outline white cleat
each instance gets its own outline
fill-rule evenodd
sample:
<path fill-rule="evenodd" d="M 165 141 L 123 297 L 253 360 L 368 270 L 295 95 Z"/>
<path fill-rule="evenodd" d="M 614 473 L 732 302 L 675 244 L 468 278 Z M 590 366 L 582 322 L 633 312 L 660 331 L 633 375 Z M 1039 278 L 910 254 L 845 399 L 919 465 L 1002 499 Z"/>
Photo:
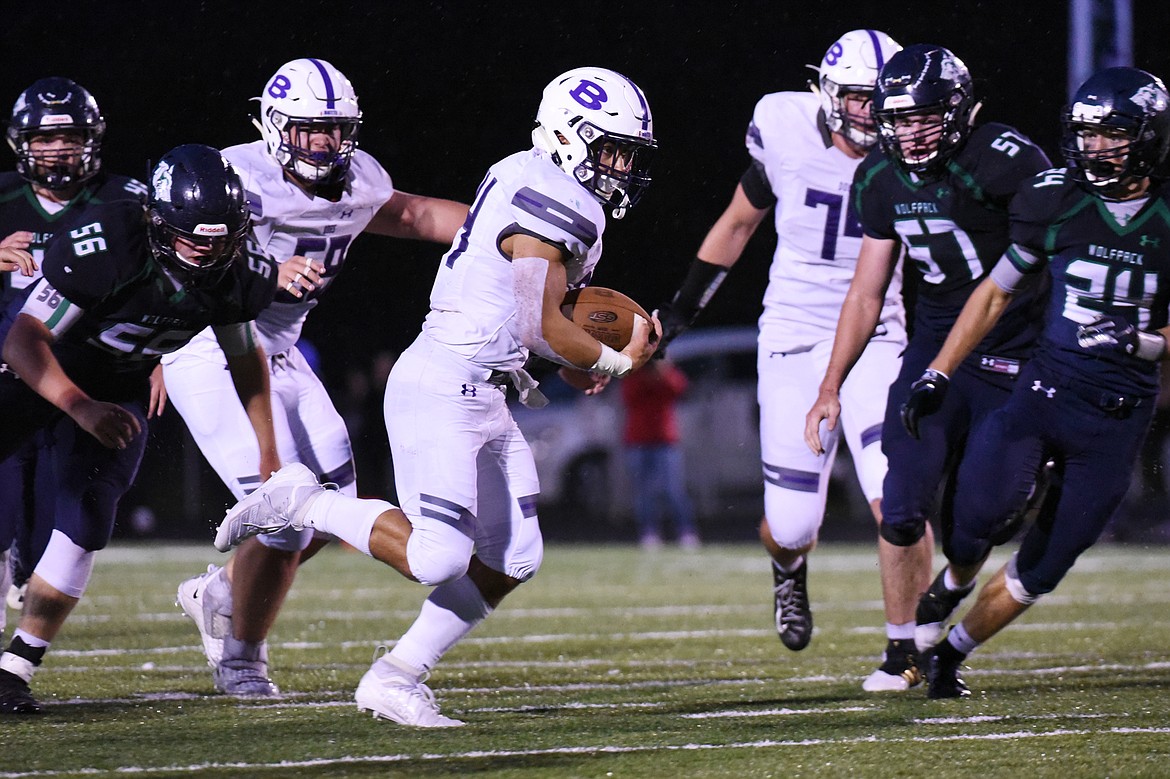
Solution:
<path fill-rule="evenodd" d="M 288 527 L 298 530 L 304 529 L 304 515 L 308 506 L 327 488 L 320 484 L 310 469 L 300 463 L 292 463 L 280 469 L 251 494 L 244 498 L 228 511 L 218 528 L 214 544 L 217 550 L 225 552 L 251 536 L 278 532 Z"/>
<path fill-rule="evenodd" d="M 204 652 L 210 667 L 216 668 L 222 660 L 224 639 L 231 634 L 231 587 L 223 568 L 209 564 L 207 572 L 183 581 L 178 587 L 176 603 L 194 622 L 201 636 Z"/>
<path fill-rule="evenodd" d="M 371 713 L 374 718 L 384 718 L 408 726 L 428 728 L 442 728 L 463 726 L 465 722 L 444 716 L 440 713 L 433 691 L 420 679 L 415 679 L 406 673 L 385 662 L 375 661 L 360 682 L 354 695 L 359 711 Z"/>
<path fill-rule="evenodd" d="M 225 694 L 240 698 L 278 698 L 281 694 L 276 684 L 268 676 L 267 641 L 248 642 L 229 637 L 224 643 L 224 658 L 214 667 L 213 676 L 216 689 Z"/>

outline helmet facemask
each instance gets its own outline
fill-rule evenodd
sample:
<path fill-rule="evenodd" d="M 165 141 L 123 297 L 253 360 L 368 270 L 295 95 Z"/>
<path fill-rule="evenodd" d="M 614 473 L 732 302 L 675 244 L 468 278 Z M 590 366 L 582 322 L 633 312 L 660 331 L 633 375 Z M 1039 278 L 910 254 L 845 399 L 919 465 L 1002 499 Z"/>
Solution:
<path fill-rule="evenodd" d="M 287 172 L 309 186 L 330 186 L 344 181 L 356 149 L 360 118 L 325 118 L 289 117 L 273 109 L 266 120 L 271 123 L 281 139 L 274 155 Z"/>
<path fill-rule="evenodd" d="M 881 142 L 888 155 L 905 170 L 921 176 L 938 175 L 969 133 L 971 116 L 969 99 L 959 91 L 954 91 L 945 105 L 921 106 L 910 105 L 905 108 L 889 108 L 890 99 L 885 109 L 874 111 Z"/>
<path fill-rule="evenodd" d="M 586 158 L 574 169 L 573 174 L 581 184 L 592 191 L 599 201 L 613 209 L 614 218 L 621 219 L 625 210 L 638 202 L 650 182 L 649 168 L 656 147 L 643 139 L 606 132 L 587 122 L 580 122 L 576 130 L 587 148 Z"/>
<path fill-rule="evenodd" d="M 156 210 L 152 209 L 148 213 L 150 242 L 154 254 L 180 276 L 182 283 L 200 287 L 214 286 L 239 255 L 248 231 L 247 221 L 231 232 L 226 224 L 199 224 L 191 231 L 186 231 L 167 223 Z"/>
<path fill-rule="evenodd" d="M 100 138 L 91 129 L 70 127 L 63 129 L 41 129 L 19 132 L 14 146 L 18 159 L 18 170 L 26 180 L 52 191 L 60 191 L 85 182 L 96 174 L 99 168 Z"/>
<path fill-rule="evenodd" d="M 842 134 L 854 147 L 867 152 L 878 143 L 878 130 L 871 111 L 873 90 L 872 85 L 840 85 L 830 79 L 821 78 L 820 92 L 823 97 L 822 103 L 830 108 L 825 112 L 826 123 L 830 130 Z"/>

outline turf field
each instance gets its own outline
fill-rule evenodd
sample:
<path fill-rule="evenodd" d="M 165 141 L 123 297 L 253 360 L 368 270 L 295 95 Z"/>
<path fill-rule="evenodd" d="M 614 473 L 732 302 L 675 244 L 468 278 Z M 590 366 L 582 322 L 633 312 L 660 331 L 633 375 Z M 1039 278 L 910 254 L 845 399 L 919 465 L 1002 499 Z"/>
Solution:
<path fill-rule="evenodd" d="M 0 777 L 119 775 L 257 777 L 362 776 L 595 777 L 1074 777 L 1170 776 L 1170 587 L 1170 548 L 1107 546 L 1090 551 L 1058 590 L 971 658 L 971 700 L 927 701 L 920 687 L 906 694 L 867 695 L 859 688 L 884 643 L 876 563 L 869 547 L 825 545 L 812 558 L 810 585 L 817 628 L 811 646 L 800 654 L 783 650 L 771 627 L 769 576 L 764 556 L 752 545 L 713 545 L 693 554 L 669 549 L 649 554 L 624 546 L 552 546 L 542 571 L 449 656 L 430 680 L 445 713 L 468 721 L 464 729 L 415 731 L 359 715 L 350 697 L 377 644 L 390 642 L 408 625 L 426 591 L 356 553 L 329 549 L 303 570 L 272 639 L 273 675 L 287 695 L 279 702 L 245 703 L 215 695 L 194 628 L 173 604 L 176 584 L 219 556 L 207 546 L 119 545 L 99 555 L 91 590 L 70 620 L 33 685 L 47 708 L 43 717 L 0 719 Z"/>

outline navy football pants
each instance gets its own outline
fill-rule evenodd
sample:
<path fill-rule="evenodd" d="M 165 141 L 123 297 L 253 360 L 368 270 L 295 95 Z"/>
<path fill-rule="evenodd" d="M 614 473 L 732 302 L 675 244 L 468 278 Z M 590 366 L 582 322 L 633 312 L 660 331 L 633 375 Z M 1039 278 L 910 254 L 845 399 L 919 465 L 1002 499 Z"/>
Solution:
<path fill-rule="evenodd" d="M 1082 552 L 1094 544 L 1126 494 L 1139 452 L 1154 412 L 1155 398 L 1144 398 L 1139 406 L 1117 408 L 1119 398 L 1071 378 L 1064 378 L 1034 361 L 1024 369 L 1008 403 L 974 428 L 957 479 L 950 559 L 959 564 L 972 564 L 982 559 L 991 548 L 994 531 L 1023 506 L 1039 469 L 1050 456 L 1063 471 L 1063 484 L 1050 522 L 1037 522 L 1026 533 L 1017 556 L 1018 577 L 1029 594 L 1040 595 L 1053 591 Z"/>
<path fill-rule="evenodd" d="M 65 415 L 12 375 L 0 373 L 0 458 L 6 458 L 35 437 L 37 430 L 52 427 L 56 436 L 54 464 L 57 490 L 54 526 L 86 551 L 95 551 L 106 546 L 112 533 L 119 501 L 133 483 L 146 446 L 147 428 L 144 405 L 137 402 L 120 402 L 121 406 L 138 418 L 142 431 L 125 450 L 108 449 L 75 424 L 57 424 Z M 15 512 L 3 512 L 0 517 L 0 543 L 10 543 L 15 534 Z M 0 500 L 17 500 L 14 495 L 0 495 Z"/>
<path fill-rule="evenodd" d="M 911 546 L 921 538 L 928 522 L 938 509 L 940 488 L 952 473 L 962 455 L 972 425 L 1008 400 L 1011 379 L 973 367 L 971 359 L 963 363 L 950 379 L 947 395 L 940 411 L 919 420 L 920 440 L 915 440 L 904 430 L 899 411 L 909 395 L 911 384 L 920 378 L 941 345 L 932 341 L 916 343 L 912 341 L 905 352 L 900 373 L 890 388 L 882 431 L 882 449 L 888 460 L 888 470 L 883 486 L 881 537 L 895 546 Z M 945 547 L 950 524 L 948 501 L 944 501 L 942 515 L 943 542 Z"/>

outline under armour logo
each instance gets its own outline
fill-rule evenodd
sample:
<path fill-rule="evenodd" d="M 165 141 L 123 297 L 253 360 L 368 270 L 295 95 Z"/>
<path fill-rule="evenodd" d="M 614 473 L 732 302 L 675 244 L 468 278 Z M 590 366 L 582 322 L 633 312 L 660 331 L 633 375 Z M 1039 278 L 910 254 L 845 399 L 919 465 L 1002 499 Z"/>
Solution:
<path fill-rule="evenodd" d="M 1160 237 L 1156 236 L 1149 236 L 1144 234 L 1140 236 L 1140 245 L 1143 247 L 1150 246 L 1156 248 L 1160 247 Z"/>
<path fill-rule="evenodd" d="M 353 213 L 353 209 L 346 208 L 348 209 L 343 210 L 340 215 L 340 219 L 348 219 L 352 217 Z"/>
<path fill-rule="evenodd" d="M 461 395 L 467 397 L 475 397 L 477 388 L 473 385 L 467 384 L 462 384 Z"/>
<path fill-rule="evenodd" d="M 1049 398 L 1053 398 L 1056 392 L 1056 388 L 1047 388 L 1043 386 L 1039 380 L 1035 380 L 1031 388 L 1034 391 L 1044 393 Z"/>
<path fill-rule="evenodd" d="M 948 190 L 945 186 L 940 186 L 936 191 L 936 197 L 940 199 L 944 197 L 948 194 Z"/>

